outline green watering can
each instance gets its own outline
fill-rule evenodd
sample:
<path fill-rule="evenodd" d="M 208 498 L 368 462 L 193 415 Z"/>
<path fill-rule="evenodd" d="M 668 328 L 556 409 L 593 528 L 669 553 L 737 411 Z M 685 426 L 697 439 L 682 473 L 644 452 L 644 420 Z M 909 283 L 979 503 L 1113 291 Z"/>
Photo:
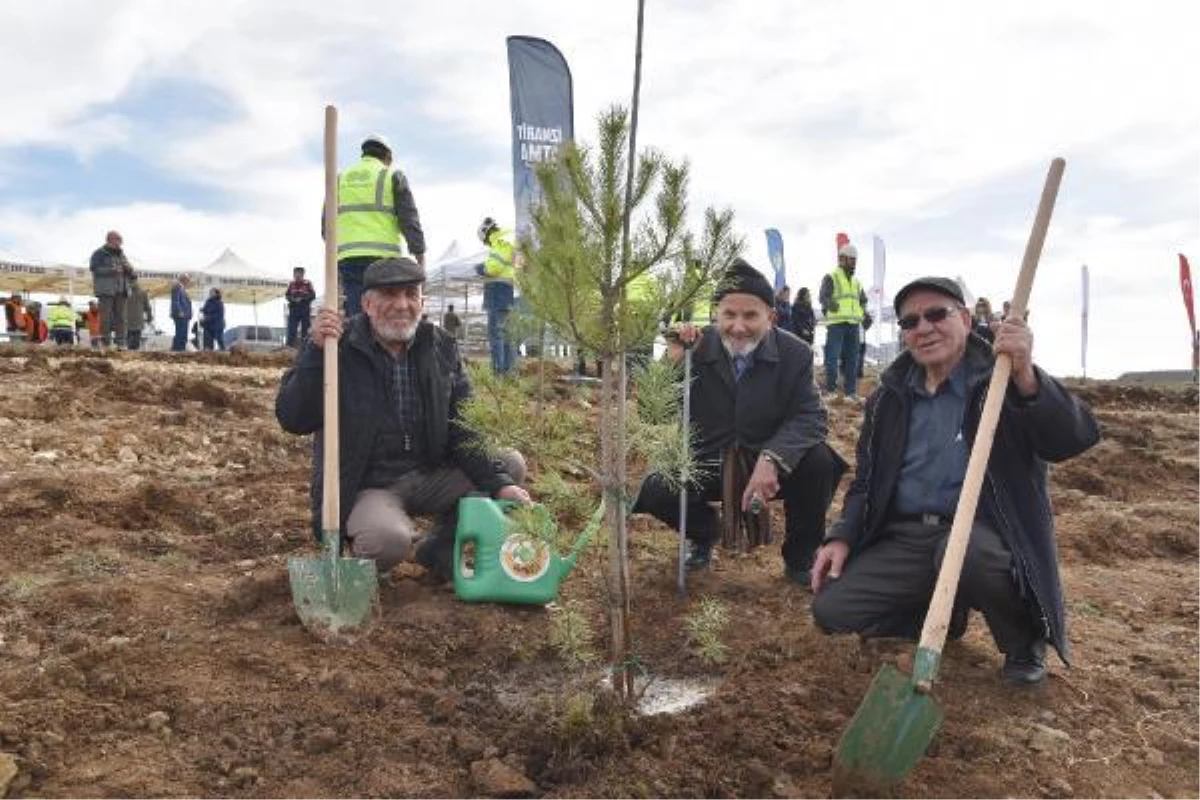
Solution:
<path fill-rule="evenodd" d="M 519 505 L 511 501 L 495 500 L 485 497 L 464 497 L 459 502 L 453 561 L 454 588 L 458 599 L 469 602 L 492 602 L 516 604 L 544 604 L 555 600 L 561 583 L 574 567 L 578 556 L 598 529 L 604 511 L 601 502 L 565 559 L 555 554 L 549 544 L 524 533 L 511 530 L 513 524 L 505 512 Z M 474 568 L 468 573 L 463 568 L 463 550 L 469 544 L 474 546 Z M 548 521 L 548 513 L 543 505 L 534 505 L 534 511 Z"/>

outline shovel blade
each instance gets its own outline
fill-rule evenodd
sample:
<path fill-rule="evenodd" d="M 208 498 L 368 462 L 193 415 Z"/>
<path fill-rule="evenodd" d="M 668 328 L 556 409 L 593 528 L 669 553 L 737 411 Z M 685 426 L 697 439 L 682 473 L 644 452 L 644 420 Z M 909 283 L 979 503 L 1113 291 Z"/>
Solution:
<path fill-rule="evenodd" d="M 363 626 L 370 618 L 377 605 L 378 581 L 375 564 L 373 560 L 350 558 L 291 558 L 288 563 L 290 584 L 296 611 L 305 627 L 319 635 L 351 632 Z"/>
<path fill-rule="evenodd" d="M 833 783 L 836 796 L 888 796 L 897 784 L 904 779 L 922 757 L 942 723 L 942 710 L 930 694 L 918 692 L 912 679 L 886 664 L 876 676 L 850 724 L 842 735 L 835 758 Z"/>

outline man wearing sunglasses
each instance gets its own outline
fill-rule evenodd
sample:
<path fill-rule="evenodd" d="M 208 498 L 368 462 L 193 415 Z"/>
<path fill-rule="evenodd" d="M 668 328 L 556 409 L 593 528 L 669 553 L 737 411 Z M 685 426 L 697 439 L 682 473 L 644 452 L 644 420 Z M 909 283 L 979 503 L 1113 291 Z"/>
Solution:
<path fill-rule="evenodd" d="M 953 640 L 965 634 L 970 609 L 981 610 L 1004 660 L 1002 676 L 1015 685 L 1038 684 L 1044 679 L 1046 642 L 1052 644 L 1066 664 L 1069 656 L 1046 465 L 1076 456 L 1099 441 L 1099 428 L 1088 407 L 1032 362 L 1032 333 L 1023 319 L 1008 318 L 997 327 L 994 347 L 972 332 L 972 318 L 956 281 L 932 276 L 908 283 L 896 296 L 894 303 L 906 350 L 885 372 L 866 406 L 857 449 L 856 475 L 846 494 L 841 518 L 830 529 L 813 565 L 814 619 L 825 632 L 917 638 L 934 588 L 997 353 L 1009 355 L 1012 369 L 965 558 L 949 633 Z"/>

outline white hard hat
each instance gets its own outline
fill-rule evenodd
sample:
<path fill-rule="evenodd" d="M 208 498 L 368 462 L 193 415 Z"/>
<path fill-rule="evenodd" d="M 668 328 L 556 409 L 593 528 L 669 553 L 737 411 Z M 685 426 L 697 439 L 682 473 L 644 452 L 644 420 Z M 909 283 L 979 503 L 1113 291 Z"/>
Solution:
<path fill-rule="evenodd" d="M 857 259 L 857 248 L 852 244 L 849 243 L 842 246 L 838 251 L 838 255 Z"/>
<path fill-rule="evenodd" d="M 377 133 L 370 133 L 363 141 L 361 146 L 365 147 L 372 142 L 384 148 L 389 152 L 392 152 L 392 148 L 387 138 L 381 134 Z"/>

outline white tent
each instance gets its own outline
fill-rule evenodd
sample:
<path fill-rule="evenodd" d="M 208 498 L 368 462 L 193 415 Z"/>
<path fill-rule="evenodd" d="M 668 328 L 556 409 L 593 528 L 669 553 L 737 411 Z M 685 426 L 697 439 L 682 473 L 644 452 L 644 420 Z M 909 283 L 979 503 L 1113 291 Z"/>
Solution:
<path fill-rule="evenodd" d="M 230 249 L 226 248 L 219 257 L 206 267 L 193 274 L 194 285 L 203 289 L 206 295 L 209 288 L 220 288 L 225 303 L 236 303 L 255 304 L 281 297 L 286 293 L 289 280 L 274 276 L 261 268 L 250 265 Z"/>

